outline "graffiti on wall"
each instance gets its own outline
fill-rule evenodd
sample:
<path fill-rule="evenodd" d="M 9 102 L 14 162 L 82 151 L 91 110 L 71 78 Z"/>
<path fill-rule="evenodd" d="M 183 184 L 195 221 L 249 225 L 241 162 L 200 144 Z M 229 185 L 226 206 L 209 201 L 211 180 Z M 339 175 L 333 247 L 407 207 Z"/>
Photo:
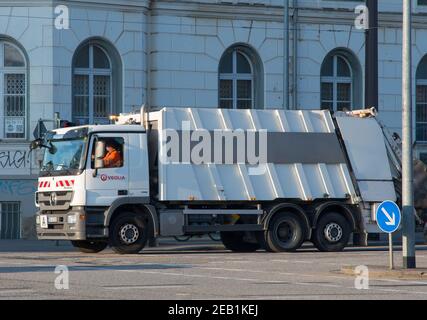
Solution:
<path fill-rule="evenodd" d="M 28 147 L 24 147 L 9 149 L 2 147 L 0 150 L 0 175 L 25 175 L 29 174 L 32 166 L 31 163 L 31 155 L 30 151 Z"/>
<path fill-rule="evenodd" d="M 36 181 L 28 180 L 2 180 L 1 178 L 0 183 L 0 194 L 3 196 L 7 195 L 8 196 L 25 196 L 32 195 L 36 192 L 37 188 L 37 183 Z"/>
<path fill-rule="evenodd" d="M 30 161 L 29 156 L 29 151 L 25 150 L 0 150 L 0 168 L 10 168 L 17 169 L 24 168 L 28 166 Z"/>

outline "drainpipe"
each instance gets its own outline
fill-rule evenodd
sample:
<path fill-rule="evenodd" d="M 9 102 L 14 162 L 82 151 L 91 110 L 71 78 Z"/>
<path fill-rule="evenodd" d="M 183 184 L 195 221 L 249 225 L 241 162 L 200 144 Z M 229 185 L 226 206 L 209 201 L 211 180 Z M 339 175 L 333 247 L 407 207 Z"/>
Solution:
<path fill-rule="evenodd" d="M 298 18 L 298 0 L 293 0 L 292 4 L 293 10 L 293 24 L 292 22 L 293 28 L 293 73 L 292 71 L 293 77 L 293 89 L 292 108 L 296 110 L 298 107 L 298 84 L 297 80 L 298 68 L 297 64 L 298 48 L 298 32 L 297 28 L 298 28 L 297 22 Z"/>
<path fill-rule="evenodd" d="M 366 5 L 368 9 L 369 17 L 369 27 L 367 31 L 365 36 L 366 38 L 365 42 L 366 42 L 365 48 L 366 52 L 365 73 L 365 107 L 370 108 L 374 107 L 378 110 L 378 48 L 378 4 L 377 0 L 366 0 Z"/>
<path fill-rule="evenodd" d="M 149 112 L 151 109 L 151 87 L 151 57 L 152 43 L 151 39 L 152 37 L 151 33 L 152 29 L 152 18 L 151 20 L 152 12 L 152 3 L 151 0 L 147 11 L 146 21 L 146 42 L 145 40 L 146 46 L 146 87 L 145 106 L 147 110 L 145 111 Z"/>
<path fill-rule="evenodd" d="M 283 12 L 284 16 L 283 18 L 284 24 L 284 30 L 283 45 L 284 43 L 283 51 L 284 55 L 283 62 L 283 107 L 284 110 L 289 110 L 289 0 L 284 0 L 284 8 Z"/>

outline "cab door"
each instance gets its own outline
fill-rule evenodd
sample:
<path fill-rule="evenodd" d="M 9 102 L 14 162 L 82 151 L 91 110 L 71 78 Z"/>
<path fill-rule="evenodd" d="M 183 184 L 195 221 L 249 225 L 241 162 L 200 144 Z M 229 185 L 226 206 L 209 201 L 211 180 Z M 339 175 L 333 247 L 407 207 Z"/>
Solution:
<path fill-rule="evenodd" d="M 86 166 L 86 191 L 87 205 L 94 206 L 109 206 L 116 200 L 119 198 L 128 196 L 129 182 L 129 150 L 128 145 L 129 139 L 128 134 L 101 133 L 93 136 L 91 140 L 91 143 L 88 154 L 88 160 Z M 95 142 L 98 140 L 103 140 L 113 144 L 114 148 L 118 151 L 121 157 L 121 163 L 112 165 L 110 164 L 102 168 L 96 170 L 94 167 L 94 154 Z M 107 155 L 108 150 L 105 150 L 105 154 Z"/>

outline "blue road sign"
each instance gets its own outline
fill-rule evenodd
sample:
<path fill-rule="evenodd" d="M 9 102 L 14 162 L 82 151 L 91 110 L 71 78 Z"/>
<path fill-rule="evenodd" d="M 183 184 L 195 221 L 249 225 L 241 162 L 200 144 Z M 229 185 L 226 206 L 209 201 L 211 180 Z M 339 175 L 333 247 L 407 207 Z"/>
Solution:
<path fill-rule="evenodd" d="M 400 209 L 397 204 L 391 201 L 385 201 L 377 208 L 376 215 L 377 224 L 382 231 L 386 233 L 391 233 L 395 232 L 399 228 L 401 221 L 401 213 Z"/>

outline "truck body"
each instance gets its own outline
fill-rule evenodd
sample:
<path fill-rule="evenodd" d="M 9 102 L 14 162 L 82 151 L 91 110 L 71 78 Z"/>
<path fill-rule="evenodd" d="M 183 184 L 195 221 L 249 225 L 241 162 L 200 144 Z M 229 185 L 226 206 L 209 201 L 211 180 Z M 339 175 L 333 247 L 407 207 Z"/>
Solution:
<path fill-rule="evenodd" d="M 45 137 L 33 145 L 45 149 L 36 196 L 37 214 L 37 234 L 39 239 L 69 240 L 83 252 L 99 252 L 109 244 L 117 253 L 137 253 L 151 240 L 161 236 L 169 237 L 220 232 L 225 247 L 234 251 L 250 252 L 263 248 L 272 252 L 292 251 L 298 249 L 304 241 L 311 240 L 320 251 L 340 251 L 348 244 L 351 233 L 356 235 L 361 244 L 366 244 L 367 234 L 380 232 L 375 223 L 375 209 L 385 200 L 399 201 L 399 164 L 398 143 L 387 135 L 372 111 L 333 114 L 329 111 L 241 110 L 181 108 L 167 108 L 154 112 L 146 112 L 143 107 L 139 113 L 123 114 L 114 118 L 116 124 L 61 128 L 47 133 Z M 122 157 L 120 165 L 109 167 L 105 166 L 106 144 L 113 144 Z"/>

